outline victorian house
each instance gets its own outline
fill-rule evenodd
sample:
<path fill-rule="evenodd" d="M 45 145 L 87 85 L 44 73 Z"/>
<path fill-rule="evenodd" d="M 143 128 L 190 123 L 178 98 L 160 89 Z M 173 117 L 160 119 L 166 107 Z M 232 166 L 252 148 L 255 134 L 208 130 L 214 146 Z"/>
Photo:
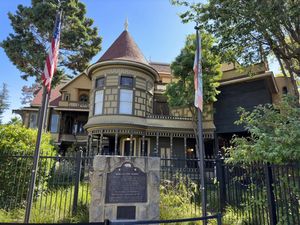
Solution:
<path fill-rule="evenodd" d="M 88 154 L 112 154 L 128 156 L 142 156 L 156 155 L 166 158 L 194 158 L 196 145 L 194 128 L 195 124 L 188 109 L 184 108 L 170 108 L 164 95 L 168 83 L 172 82 L 172 76 L 169 64 L 148 62 L 127 30 L 124 30 L 97 62 L 88 67 L 84 72 L 73 79 L 62 83 L 52 90 L 46 124 L 47 129 L 51 132 L 55 141 L 60 147 L 61 151 L 66 151 L 67 147 L 73 144 L 83 147 Z M 211 110 L 203 116 L 204 139 L 206 155 L 214 155 L 216 150 L 227 143 L 233 133 L 245 134 L 245 129 L 241 126 L 234 125 L 234 121 L 238 119 L 237 107 L 242 107 L 250 109 L 259 104 L 276 102 L 282 94 L 290 91 L 292 87 L 289 81 L 283 77 L 277 78 L 269 71 L 266 63 L 260 63 L 242 71 L 233 64 L 222 65 L 223 76 L 221 80 L 220 92 L 217 102 L 208 106 Z M 22 116 L 25 126 L 35 128 L 37 124 L 38 109 L 41 103 L 42 90 L 38 92 L 30 106 L 14 111 Z M 250 69 L 252 76 L 248 75 Z"/>

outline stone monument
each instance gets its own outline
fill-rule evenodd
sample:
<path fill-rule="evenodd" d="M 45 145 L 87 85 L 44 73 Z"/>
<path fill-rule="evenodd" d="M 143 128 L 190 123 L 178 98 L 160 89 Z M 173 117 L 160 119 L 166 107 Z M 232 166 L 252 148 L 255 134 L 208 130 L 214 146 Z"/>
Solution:
<path fill-rule="evenodd" d="M 150 220 L 159 219 L 159 194 L 160 176 L 159 172 L 160 166 L 160 159 L 157 157 L 133 157 L 111 156 L 101 156 L 99 155 L 95 157 L 93 164 L 93 170 L 91 173 L 91 200 L 89 222 L 102 222 L 106 219 L 115 220 Z"/>

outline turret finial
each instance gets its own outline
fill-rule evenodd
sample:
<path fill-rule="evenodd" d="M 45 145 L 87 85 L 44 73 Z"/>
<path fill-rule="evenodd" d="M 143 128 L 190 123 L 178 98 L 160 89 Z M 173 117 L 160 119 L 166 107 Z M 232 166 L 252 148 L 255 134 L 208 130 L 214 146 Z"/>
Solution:
<path fill-rule="evenodd" d="M 128 18 L 126 18 L 124 25 L 124 28 L 127 32 L 128 30 Z"/>

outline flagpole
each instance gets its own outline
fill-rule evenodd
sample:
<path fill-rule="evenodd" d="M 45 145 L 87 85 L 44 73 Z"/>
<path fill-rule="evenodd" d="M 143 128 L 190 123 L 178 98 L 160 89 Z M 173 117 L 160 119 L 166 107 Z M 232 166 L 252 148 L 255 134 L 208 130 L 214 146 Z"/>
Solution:
<path fill-rule="evenodd" d="M 34 160 L 32 169 L 31 174 L 31 178 L 28 191 L 27 197 L 27 201 L 25 214 L 24 223 L 29 223 L 32 206 L 33 199 L 37 173 L 38 169 L 38 162 L 40 154 L 40 149 L 42 134 L 44 127 L 44 123 L 47 112 L 48 105 L 51 87 L 52 78 L 56 68 L 58 54 L 61 23 L 62 10 L 60 13 L 57 13 L 55 23 L 53 34 L 53 37 L 49 51 L 51 53 L 47 55 L 44 71 L 42 75 L 43 84 L 43 93 L 42 102 L 39 113 L 38 127 L 38 131 L 35 149 L 34 156 Z M 48 58 L 50 54 L 52 58 Z M 50 68 L 48 67 L 50 63 Z"/>
<path fill-rule="evenodd" d="M 33 167 L 31 173 L 31 178 L 28 192 L 27 197 L 27 203 L 26 207 L 24 223 L 29 223 L 32 205 L 33 200 L 34 190 L 36 179 L 38 167 L 38 162 L 40 153 L 40 149 L 41 139 L 44 123 L 47 110 L 48 100 L 48 93 L 46 87 L 43 87 L 43 92 L 42 103 L 39 114 L 38 127 L 38 131 L 36 144 L 35 148 L 34 159 Z"/>
<path fill-rule="evenodd" d="M 202 116 L 202 112 L 198 105 L 197 110 L 197 117 L 198 117 L 197 121 L 198 149 L 198 157 L 199 161 L 200 179 L 201 184 L 200 185 L 201 199 L 202 217 L 204 217 L 207 215 L 206 206 L 206 202 L 205 173 L 205 164 L 204 159 L 205 151 L 203 137 Z M 199 47 L 201 43 L 199 43 L 199 27 L 195 26 L 196 33 L 196 37 L 197 45 L 196 43 L 197 53 L 197 59 L 196 59 L 199 66 L 200 54 L 200 49 Z M 203 225 L 207 224 L 205 220 L 203 220 Z M 200 69 L 202 68 L 198 68 L 198 70 Z"/>

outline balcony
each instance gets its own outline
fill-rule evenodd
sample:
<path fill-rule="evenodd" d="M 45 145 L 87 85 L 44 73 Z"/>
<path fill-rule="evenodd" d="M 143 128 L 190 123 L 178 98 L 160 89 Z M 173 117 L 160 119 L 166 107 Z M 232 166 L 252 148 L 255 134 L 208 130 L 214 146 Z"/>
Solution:
<path fill-rule="evenodd" d="M 146 117 L 149 119 L 156 119 L 171 120 L 181 120 L 192 121 L 192 117 L 175 116 L 166 115 L 162 115 L 148 114 Z"/>
<path fill-rule="evenodd" d="M 59 107 L 62 108 L 78 109 L 87 109 L 88 111 L 89 107 L 89 103 L 87 102 L 71 101 L 60 101 L 59 103 Z"/>

